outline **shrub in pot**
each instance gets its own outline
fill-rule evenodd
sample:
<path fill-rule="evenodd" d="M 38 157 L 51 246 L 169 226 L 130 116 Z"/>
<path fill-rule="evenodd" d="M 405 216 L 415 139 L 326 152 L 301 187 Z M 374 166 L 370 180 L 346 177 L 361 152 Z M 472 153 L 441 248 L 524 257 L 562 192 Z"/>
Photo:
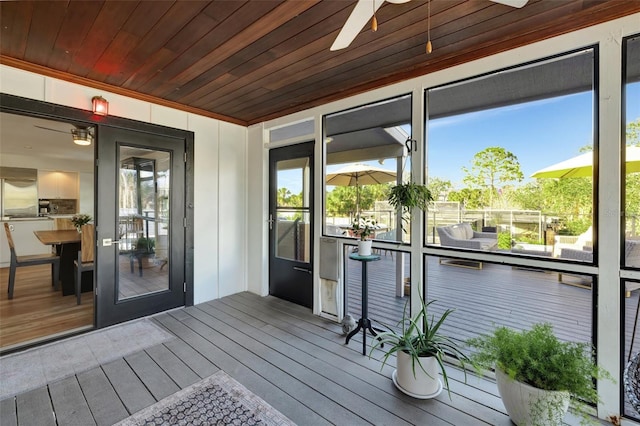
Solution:
<path fill-rule="evenodd" d="M 375 349 L 381 347 L 384 351 L 382 368 L 392 355 L 396 354 L 397 367 L 393 374 L 394 383 L 399 390 L 414 397 L 423 399 L 436 397 L 441 391 L 443 386 L 439 378 L 440 372 L 444 381 L 444 386 L 449 390 L 448 378 L 444 363 L 445 355 L 458 360 L 463 368 L 470 360 L 459 348 L 456 342 L 441 333 L 440 328 L 447 318 L 454 310 L 448 309 L 438 318 L 433 315 L 429 316 L 427 309 L 434 301 L 426 303 L 422 299 L 420 310 L 413 318 L 409 313 L 409 300 L 405 305 L 402 320 L 398 323 L 399 331 L 387 326 L 388 331 L 380 332 L 373 342 L 370 357 Z"/>
<path fill-rule="evenodd" d="M 471 356 L 474 363 L 483 368 L 495 368 L 498 389 L 508 414 L 515 425 L 561 425 L 571 400 L 581 401 L 574 407 L 585 423 L 590 419 L 582 402 L 595 403 L 599 400 L 593 379 L 612 378 L 609 374 L 595 364 L 593 350 L 590 344 L 561 341 L 555 336 L 551 324 L 534 324 L 531 330 L 518 331 L 505 327 L 497 327 L 492 334 L 487 334 L 468 340 L 468 344 L 478 350 Z"/>

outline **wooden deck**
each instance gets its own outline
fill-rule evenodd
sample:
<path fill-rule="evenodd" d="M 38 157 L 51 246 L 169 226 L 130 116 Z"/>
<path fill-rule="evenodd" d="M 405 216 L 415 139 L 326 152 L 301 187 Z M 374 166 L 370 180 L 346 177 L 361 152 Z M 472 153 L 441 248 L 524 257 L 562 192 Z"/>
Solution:
<path fill-rule="evenodd" d="M 339 325 L 311 314 L 310 310 L 272 297 L 263 298 L 249 293 L 242 293 L 193 307 L 171 311 L 153 318 L 178 338 L 159 345 L 0 402 L 0 425 L 109 425 L 221 369 L 299 425 L 402 425 L 406 424 L 453 425 L 510 425 L 493 381 L 471 377 L 465 385 L 462 373 L 453 367 L 449 368 L 451 400 L 445 391 L 434 400 L 416 400 L 397 391 L 390 378 L 393 367 L 380 368 L 379 351 L 372 359 L 360 353 L 361 343 L 346 344 Z M 568 424 L 577 424 L 576 419 L 569 414 Z"/>
<path fill-rule="evenodd" d="M 428 299 L 437 301 L 430 312 L 438 316 L 447 308 L 456 309 L 441 329 L 452 338 L 463 341 L 480 333 L 490 332 L 497 324 L 522 329 L 536 322 L 550 322 L 554 327 L 554 332 L 562 339 L 574 341 L 591 342 L 592 331 L 592 290 L 558 282 L 558 274 L 514 268 L 510 266 L 484 263 L 482 269 L 473 269 L 439 263 L 436 257 L 428 257 L 426 269 Z M 381 261 L 368 263 L 369 293 L 368 307 L 369 317 L 375 322 L 393 326 L 400 321 L 407 297 L 400 298 L 395 296 L 395 265 L 398 255 L 381 255 Z M 349 260 L 345 268 L 346 272 L 348 312 L 357 319 L 360 315 L 361 293 L 361 267 L 358 262 Z M 640 291 L 635 291 L 626 300 L 626 349 L 630 348 L 633 326 Z M 637 332 L 633 347 L 635 353 L 640 349 L 640 332 Z M 581 282 L 581 277 L 565 275 L 563 279 L 568 282 Z M 405 276 L 409 277 L 409 256 L 405 255 Z"/>
<path fill-rule="evenodd" d="M 428 300 L 436 300 L 429 311 L 438 318 L 447 308 L 455 309 L 441 329 L 445 334 L 460 342 L 483 333 L 488 333 L 498 325 L 521 329 L 528 328 L 535 322 L 550 322 L 554 327 L 555 334 L 562 339 L 569 341 L 591 342 L 592 318 L 592 290 L 559 282 L 558 274 L 515 268 L 508 266 L 484 263 L 481 269 L 472 269 L 440 263 L 436 257 L 428 257 L 426 268 Z M 404 307 L 408 297 L 395 297 L 395 273 L 397 254 L 392 257 L 388 251 L 386 256 L 382 252 L 381 261 L 368 263 L 368 312 L 374 324 L 394 327 L 401 320 Z M 361 265 L 350 259 L 345 267 L 347 287 L 347 311 L 357 319 L 361 315 Z M 632 344 L 632 334 L 640 291 L 634 291 L 625 301 L 625 358 L 631 353 L 640 352 L 640 323 Z M 573 283 L 589 283 L 587 278 L 564 274 L 563 281 Z M 409 256 L 405 255 L 405 276 L 409 277 Z M 625 401 L 625 412 L 636 414 L 632 406 Z"/>

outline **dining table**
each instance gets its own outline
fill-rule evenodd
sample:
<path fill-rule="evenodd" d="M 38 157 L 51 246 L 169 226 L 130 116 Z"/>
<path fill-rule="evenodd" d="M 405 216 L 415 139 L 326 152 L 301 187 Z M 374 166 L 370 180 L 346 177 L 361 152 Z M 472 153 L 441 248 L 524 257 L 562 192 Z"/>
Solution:
<path fill-rule="evenodd" d="M 60 256 L 60 279 L 63 296 L 71 295 L 75 295 L 74 272 L 74 260 L 76 260 L 81 247 L 81 234 L 76 230 L 61 229 L 59 230 L 44 230 L 34 231 L 36 238 L 43 244 L 55 247 L 56 254 Z M 93 290 L 93 278 L 92 274 L 87 273 L 82 276 L 82 292 Z"/>

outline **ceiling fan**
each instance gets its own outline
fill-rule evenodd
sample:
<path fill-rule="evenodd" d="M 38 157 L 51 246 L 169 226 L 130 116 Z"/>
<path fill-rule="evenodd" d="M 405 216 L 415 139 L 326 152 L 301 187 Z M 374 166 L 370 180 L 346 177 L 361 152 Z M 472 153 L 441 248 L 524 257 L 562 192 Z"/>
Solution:
<path fill-rule="evenodd" d="M 375 12 L 382 6 L 385 0 L 358 0 L 351 14 L 344 25 L 330 49 L 332 51 L 343 49 L 349 46 L 364 26 L 372 17 L 375 18 Z M 490 1 L 518 8 L 524 7 L 528 0 L 488 0 Z M 405 3 L 411 0 L 386 0 L 388 3 L 399 4 Z M 374 18 L 373 26 L 374 30 L 378 27 Z"/>
<path fill-rule="evenodd" d="M 34 124 L 34 128 L 35 127 L 46 130 L 53 131 L 61 133 L 71 134 L 73 138 L 73 142 L 78 145 L 86 146 L 91 144 L 93 140 L 93 132 L 91 127 L 82 126 L 78 126 L 74 125 L 74 129 L 67 131 L 46 127 Z"/>

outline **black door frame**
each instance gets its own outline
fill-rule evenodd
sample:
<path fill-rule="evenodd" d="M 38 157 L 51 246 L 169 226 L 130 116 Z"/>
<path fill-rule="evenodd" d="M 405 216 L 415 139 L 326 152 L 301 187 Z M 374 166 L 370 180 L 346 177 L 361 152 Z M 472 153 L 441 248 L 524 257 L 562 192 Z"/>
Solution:
<path fill-rule="evenodd" d="M 184 200 L 184 139 L 106 126 L 101 126 L 100 131 L 101 142 L 97 144 L 98 156 L 98 172 L 96 182 L 98 190 L 98 204 L 102 207 L 96 210 L 96 220 L 101 224 L 96 231 L 97 244 L 94 271 L 95 277 L 104 279 L 96 295 L 96 324 L 98 328 L 153 314 L 185 305 L 184 276 L 184 230 L 183 220 L 185 216 L 186 204 Z M 170 185 L 169 244 L 169 261 L 167 269 L 169 287 L 165 290 L 143 294 L 125 299 L 119 299 L 119 285 L 121 277 L 128 274 L 119 268 L 120 244 L 111 244 L 105 247 L 104 239 L 117 240 L 120 212 L 118 187 L 122 145 L 131 148 L 156 150 L 160 152 L 171 153 Z"/>
<path fill-rule="evenodd" d="M 68 122 L 72 122 L 79 125 L 95 126 L 96 130 L 96 145 L 98 141 L 101 127 L 106 126 L 139 132 L 184 138 L 186 158 L 185 169 L 185 189 L 184 187 L 186 225 L 185 230 L 184 276 L 186 285 L 185 300 L 185 306 L 192 306 L 194 302 L 194 162 L 194 132 L 112 116 L 97 116 L 90 111 L 17 96 L 4 93 L 0 93 L 0 111 L 15 114 Z M 99 209 L 97 190 L 94 186 L 94 201 L 95 209 Z M 95 315 L 98 310 L 94 309 L 94 325 L 96 320 Z M 95 223 L 98 228 L 99 223 Z"/>
<path fill-rule="evenodd" d="M 298 265 L 291 268 L 298 273 L 310 275 L 310 287 L 293 296 L 275 296 L 313 309 L 314 299 L 313 284 L 314 228 L 313 224 L 315 220 L 314 203 L 315 188 L 313 182 L 315 178 L 314 173 L 315 141 L 310 141 L 269 150 L 269 205 L 270 223 L 269 242 L 269 293 L 272 294 L 274 273 L 274 264 L 280 262 L 290 262 Z M 282 160 L 299 158 L 310 157 L 310 174 L 311 184 L 309 190 L 309 204 L 310 222 L 309 236 L 310 240 L 309 251 L 310 261 L 308 265 L 308 273 L 305 267 L 305 262 L 288 259 L 280 259 L 275 256 L 276 244 L 275 230 L 277 229 L 273 224 L 277 223 L 276 211 L 277 207 L 277 197 L 276 178 L 277 174 L 276 165 L 277 161 Z M 287 273 L 279 266 L 278 270 L 282 273 Z M 286 153 L 283 157 L 279 158 L 282 153 Z"/>

